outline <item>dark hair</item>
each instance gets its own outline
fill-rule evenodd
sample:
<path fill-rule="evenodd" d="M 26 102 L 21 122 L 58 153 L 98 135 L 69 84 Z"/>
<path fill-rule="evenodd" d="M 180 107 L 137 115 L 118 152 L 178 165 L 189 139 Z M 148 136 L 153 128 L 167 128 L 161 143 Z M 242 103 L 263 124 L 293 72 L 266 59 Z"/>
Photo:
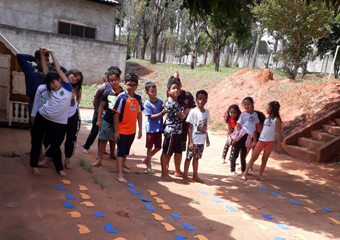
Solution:
<path fill-rule="evenodd" d="M 277 118 L 281 120 L 280 114 L 279 111 L 280 110 L 280 106 L 279 102 L 275 101 L 272 101 L 268 103 L 268 105 L 270 109 L 270 114 L 268 114 L 272 117 Z"/>
<path fill-rule="evenodd" d="M 255 110 L 254 112 L 256 112 L 258 116 L 260 123 L 263 124 L 266 118 L 266 117 L 263 112 Z"/>
<path fill-rule="evenodd" d="M 147 82 L 145 85 L 145 90 L 148 91 L 149 91 L 150 88 L 156 88 L 156 85 L 152 82 Z"/>
<path fill-rule="evenodd" d="M 241 115 L 241 112 L 238 106 L 239 105 L 234 104 L 232 105 L 230 105 L 228 109 L 225 113 L 224 118 L 226 123 L 228 123 L 228 122 L 231 117 L 230 118 L 230 113 L 231 109 L 234 109 L 237 113 L 237 115 L 235 119 L 236 121 L 238 120 L 240 115 Z"/>
<path fill-rule="evenodd" d="M 108 70 L 110 71 L 106 72 L 106 78 L 108 81 L 109 77 L 109 76 L 113 76 L 114 75 L 118 78 L 120 78 L 120 72 L 117 70 Z"/>
<path fill-rule="evenodd" d="M 196 92 L 196 100 L 200 94 L 205 95 L 208 99 L 208 93 L 204 90 L 200 90 Z"/>
<path fill-rule="evenodd" d="M 128 73 L 125 77 L 125 83 L 129 82 L 130 81 L 134 82 L 138 84 L 138 76 L 134 73 Z"/>
<path fill-rule="evenodd" d="M 180 78 L 177 78 L 177 80 L 173 77 L 175 76 L 170 76 L 168 80 L 168 83 L 172 81 L 176 81 L 180 83 L 181 83 L 181 82 Z"/>
<path fill-rule="evenodd" d="M 50 90 L 49 84 L 53 81 L 59 79 L 59 76 L 57 72 L 53 71 L 49 71 L 46 75 L 44 79 L 44 82 L 47 86 L 49 92 Z"/>
<path fill-rule="evenodd" d="M 247 97 L 243 99 L 242 102 L 243 104 L 245 100 L 246 101 L 250 101 L 250 102 L 253 106 L 254 109 L 254 101 L 252 97 Z"/>
<path fill-rule="evenodd" d="M 80 70 L 74 69 L 70 69 L 72 70 L 67 71 L 65 74 L 67 78 L 72 74 L 76 77 L 80 76 L 80 79 L 77 83 L 73 84 L 72 85 L 72 86 L 78 94 L 80 91 L 81 93 L 83 81 L 83 76 L 82 72 L 78 71 Z"/>
<path fill-rule="evenodd" d="M 177 81 L 173 79 L 172 80 L 171 82 L 169 78 L 169 80 L 167 84 L 167 89 L 170 90 L 171 86 L 175 84 L 179 86 L 180 86 L 180 83 Z"/>
<path fill-rule="evenodd" d="M 122 73 L 119 67 L 115 66 L 112 66 L 108 68 L 107 71 L 109 72 L 113 70 L 117 71 L 119 74 L 119 78 L 121 74 Z"/>
<path fill-rule="evenodd" d="M 34 54 L 35 61 L 36 60 L 41 60 L 41 57 L 40 50 L 36 50 Z M 45 53 L 45 56 L 49 56 L 49 53 Z"/>

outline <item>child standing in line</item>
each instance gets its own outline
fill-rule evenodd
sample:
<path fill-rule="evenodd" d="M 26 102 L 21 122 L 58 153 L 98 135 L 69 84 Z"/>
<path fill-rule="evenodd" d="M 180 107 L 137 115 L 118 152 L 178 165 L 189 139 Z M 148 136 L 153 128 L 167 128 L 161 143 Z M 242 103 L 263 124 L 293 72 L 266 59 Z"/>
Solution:
<path fill-rule="evenodd" d="M 267 105 L 267 109 L 268 118 L 265 120 L 261 134 L 254 150 L 252 156 L 242 177 L 243 180 L 246 180 L 246 177 L 250 169 L 258 158 L 262 150 L 264 150 L 261 166 L 259 174 L 258 179 L 262 181 L 264 180 L 262 176 L 266 166 L 269 157 L 274 147 L 275 134 L 277 138 L 277 149 L 280 154 L 282 150 L 281 143 L 281 120 L 279 112 L 280 108 L 280 104 L 276 101 L 272 101 Z"/>
<path fill-rule="evenodd" d="M 150 99 L 145 102 L 144 107 L 145 111 L 144 114 L 147 118 L 146 126 L 146 139 L 147 157 L 143 161 L 147 168 L 146 171 L 147 174 L 154 174 L 154 172 L 151 168 L 151 157 L 155 155 L 161 148 L 163 127 L 163 116 L 165 115 L 165 111 L 163 108 L 163 101 L 157 97 L 157 90 L 156 85 L 152 82 L 147 82 L 145 85 L 145 91 L 149 98 Z"/>
<path fill-rule="evenodd" d="M 136 119 L 138 122 L 138 126 L 139 130 L 137 139 L 140 139 L 142 136 L 142 111 L 144 110 L 141 96 L 135 93 L 138 85 L 138 77 L 135 73 L 130 73 L 125 76 L 125 86 L 127 90 L 119 95 L 117 99 L 113 108 L 113 111 L 115 111 L 113 119 L 114 119 L 113 126 L 114 124 L 114 141 L 117 142 L 117 165 L 118 175 L 116 178 L 119 182 L 124 183 L 128 182 L 123 175 L 123 170 L 127 173 L 129 173 L 129 169 L 125 168 L 124 166 L 126 159 L 129 154 L 131 146 L 134 140 L 136 132 Z"/>
<path fill-rule="evenodd" d="M 196 105 L 197 107 L 190 111 L 187 118 L 188 128 L 188 137 L 189 139 L 187 153 L 184 170 L 183 182 L 188 184 L 188 171 L 190 164 L 191 159 L 193 158 L 193 182 L 204 183 L 204 181 L 198 177 L 198 160 L 202 157 L 205 141 L 208 148 L 210 144 L 208 133 L 207 130 L 208 124 L 210 121 L 209 111 L 206 109 L 204 107 L 207 102 L 208 98 L 208 94 L 205 90 L 201 90 L 196 93 Z"/>
<path fill-rule="evenodd" d="M 236 124 L 241 114 L 241 112 L 238 106 L 239 105 L 234 104 L 232 105 L 230 105 L 226 113 L 225 114 L 225 122 L 227 123 L 228 127 L 228 135 L 227 140 L 224 147 L 222 155 L 222 158 L 220 163 L 223 164 L 225 163 L 226 156 L 229 148 L 231 144 L 231 135 L 233 132 L 236 126 Z M 230 161 L 228 159 L 227 164 L 228 165 L 230 165 Z"/>
<path fill-rule="evenodd" d="M 168 175 L 168 167 L 170 159 L 173 153 L 177 154 L 180 158 L 182 154 L 182 121 L 188 114 L 190 110 L 186 109 L 182 112 L 177 99 L 180 93 L 180 82 L 173 80 L 168 82 L 167 87 L 169 95 L 165 102 L 164 107 L 165 111 L 167 115 L 164 125 L 164 132 L 163 151 L 161 157 L 161 161 L 162 173 L 161 177 L 167 180 L 171 180 L 173 178 Z"/>
<path fill-rule="evenodd" d="M 231 171 L 233 175 L 238 175 L 235 170 L 236 160 L 240 152 L 241 166 L 242 172 L 244 172 L 246 168 L 246 159 L 247 153 L 251 148 L 247 149 L 247 146 L 252 147 L 256 145 L 257 139 L 257 135 L 256 128 L 261 132 L 258 116 L 256 112 L 254 112 L 254 100 L 250 97 L 246 97 L 242 102 L 244 107 L 246 111 L 241 114 L 238 120 L 236 125 L 235 130 L 231 137 L 233 146 L 230 158 L 231 166 Z"/>

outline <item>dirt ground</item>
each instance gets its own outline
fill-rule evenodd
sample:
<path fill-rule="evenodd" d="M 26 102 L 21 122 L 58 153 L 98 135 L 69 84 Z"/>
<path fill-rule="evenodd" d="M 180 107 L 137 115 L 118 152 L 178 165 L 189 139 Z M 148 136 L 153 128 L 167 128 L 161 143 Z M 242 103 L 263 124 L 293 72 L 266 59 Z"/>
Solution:
<path fill-rule="evenodd" d="M 70 186 L 59 182 L 62 178 L 57 175 L 52 164 L 46 169 L 42 169 L 42 177 L 33 177 L 30 172 L 29 157 L 24 153 L 30 148 L 29 131 L 20 129 L 0 128 L 0 153 L 15 151 L 22 157 L 0 157 L 0 240 L 67 239 L 73 240 L 92 239 L 98 240 L 125 239 L 135 240 L 144 239 L 157 240 L 161 239 L 168 240 L 181 236 L 190 239 L 206 239 L 215 240 L 236 239 L 308 239 L 312 240 L 329 239 L 340 239 L 340 193 L 339 189 L 340 175 L 340 164 L 322 164 L 306 163 L 286 155 L 272 154 L 265 172 L 266 182 L 256 182 L 260 159 L 254 169 L 254 176 L 250 176 L 248 181 L 244 182 L 237 177 L 230 176 L 228 167 L 219 163 L 225 139 L 224 135 L 210 133 L 211 146 L 206 148 L 199 166 L 199 174 L 206 184 L 196 184 L 184 185 L 178 177 L 171 183 L 160 178 L 160 163 L 158 154 L 152 159 L 155 176 L 143 174 L 144 166 L 141 162 L 145 155 L 145 133 L 141 140 L 135 140 L 128 160 L 132 168 L 130 174 L 125 174 L 126 178 L 142 196 L 150 200 L 155 211 L 147 210 L 143 201 L 130 192 L 130 188 L 116 181 L 116 163 L 106 155 L 102 167 L 85 170 L 79 163 L 79 159 L 84 159 L 87 165 L 95 160 L 97 150 L 96 143 L 92 146 L 88 155 L 83 154 L 81 146 L 85 141 L 92 125 L 82 124 L 78 139 L 78 146 L 72 161 L 74 169 L 67 170 Z M 162 199 L 172 209 L 168 210 L 162 209 L 148 190 L 158 193 L 157 197 Z M 81 109 L 82 120 L 92 119 L 92 111 Z M 79 234 L 77 224 L 85 225 L 91 232 L 83 235 Z M 107 233 L 103 227 L 109 223 L 120 233 Z M 70 201 L 77 209 L 67 209 L 62 205 L 66 201 Z M 72 218 L 67 212 L 78 211 L 82 218 Z M 182 226 L 184 221 L 198 230 L 190 231 Z M 174 231 L 167 231 L 161 223 L 167 223 L 174 227 Z M 65 200 L 65 193 L 72 193 L 76 200 Z M 97 218 L 92 212 L 105 212 L 105 218 Z M 81 199 L 79 192 L 88 194 L 92 199 L 86 200 Z M 152 212 L 159 215 L 165 219 L 159 222 L 155 220 Z M 95 207 L 87 207 L 80 202 L 91 201 Z M 85 185 L 89 191 L 79 191 L 78 185 Z M 62 184 L 66 191 L 56 189 L 56 184 Z M 179 214 L 182 219 L 173 219 L 170 214 Z M 279 223 L 289 228 L 289 230 L 282 229 L 275 223 Z M 264 218 L 263 214 L 271 215 L 272 220 Z M 169 168 L 173 174 L 174 165 L 172 161 Z M 305 207 L 317 211 L 312 215 Z M 285 196 L 279 198 L 271 192 Z M 290 200 L 300 203 L 303 205 L 295 205 Z M 326 212 L 323 207 L 332 211 Z M 257 185 L 268 189 L 260 189 Z"/>

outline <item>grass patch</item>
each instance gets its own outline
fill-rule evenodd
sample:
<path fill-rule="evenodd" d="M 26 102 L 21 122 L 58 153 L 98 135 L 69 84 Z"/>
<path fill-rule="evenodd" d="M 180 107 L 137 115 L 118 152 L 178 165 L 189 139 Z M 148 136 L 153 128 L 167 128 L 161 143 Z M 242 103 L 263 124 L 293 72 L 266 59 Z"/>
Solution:
<path fill-rule="evenodd" d="M 99 178 L 95 176 L 94 179 L 94 183 L 98 185 L 103 189 L 105 188 L 105 183 Z"/>
<path fill-rule="evenodd" d="M 80 159 L 79 160 L 79 165 L 83 167 L 85 166 L 85 160 L 86 159 L 82 158 Z"/>
<path fill-rule="evenodd" d="M 82 86 L 82 94 L 81 101 L 79 106 L 85 108 L 93 108 L 93 103 L 92 105 L 93 97 L 94 93 L 97 87 L 96 85 L 91 85 L 93 86 Z"/>
<path fill-rule="evenodd" d="M 191 203 L 195 204 L 200 205 L 200 201 L 196 199 L 192 199 Z"/>
<path fill-rule="evenodd" d="M 86 164 L 88 165 L 84 166 L 86 170 L 88 173 L 92 173 L 92 166 L 90 164 Z"/>
<path fill-rule="evenodd" d="M 226 128 L 225 123 L 218 121 L 214 122 L 213 120 L 210 125 L 209 129 L 213 131 L 221 130 Z"/>
<path fill-rule="evenodd" d="M 18 154 L 14 151 L 10 152 L 4 152 L 0 154 L 1 157 L 5 157 L 10 158 L 20 157 L 21 155 Z"/>

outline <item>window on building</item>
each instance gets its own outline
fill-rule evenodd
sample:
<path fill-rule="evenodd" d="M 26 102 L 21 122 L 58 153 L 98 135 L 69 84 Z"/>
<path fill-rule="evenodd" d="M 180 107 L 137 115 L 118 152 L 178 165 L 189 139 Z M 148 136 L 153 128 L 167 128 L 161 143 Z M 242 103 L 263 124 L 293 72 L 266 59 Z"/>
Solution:
<path fill-rule="evenodd" d="M 96 39 L 96 28 L 90 27 L 85 26 L 71 23 L 67 22 L 59 21 L 58 24 L 58 33 L 68 35 L 82 37 L 87 38 Z"/>

